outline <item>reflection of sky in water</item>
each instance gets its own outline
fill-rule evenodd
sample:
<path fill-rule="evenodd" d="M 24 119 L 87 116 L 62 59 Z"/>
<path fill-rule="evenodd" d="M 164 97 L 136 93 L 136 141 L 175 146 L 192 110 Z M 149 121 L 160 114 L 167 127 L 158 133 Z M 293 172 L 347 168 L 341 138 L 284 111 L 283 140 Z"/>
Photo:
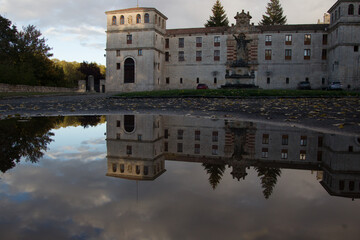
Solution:
<path fill-rule="evenodd" d="M 82 127 L 53 130 L 55 141 L 49 145 L 50 150 L 40 161 L 38 166 L 31 164 L 21 164 L 0 177 L 0 205 L 1 209 L 0 224 L 1 239 L 306 239 L 352 239 L 360 233 L 358 226 L 360 205 L 358 201 L 330 196 L 316 179 L 316 172 L 298 170 L 283 170 L 272 195 L 268 200 L 264 199 L 260 182 L 256 172 L 251 168 L 246 179 L 239 182 L 231 177 L 229 168 L 226 168 L 224 176 L 217 188 L 213 190 L 208 181 L 208 175 L 201 164 L 166 161 L 165 166 L 167 171 L 154 181 L 132 181 L 105 176 L 107 169 L 105 136 L 105 124 L 96 127 L 84 129 Z"/>

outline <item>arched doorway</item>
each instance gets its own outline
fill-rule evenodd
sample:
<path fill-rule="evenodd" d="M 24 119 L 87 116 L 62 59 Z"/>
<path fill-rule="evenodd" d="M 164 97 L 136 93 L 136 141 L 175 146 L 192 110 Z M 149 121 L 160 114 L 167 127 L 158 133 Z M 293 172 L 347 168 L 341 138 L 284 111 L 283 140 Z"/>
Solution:
<path fill-rule="evenodd" d="M 133 59 L 132 58 L 128 58 L 125 60 L 124 67 L 124 83 L 134 83 L 135 81 L 135 63 Z"/>

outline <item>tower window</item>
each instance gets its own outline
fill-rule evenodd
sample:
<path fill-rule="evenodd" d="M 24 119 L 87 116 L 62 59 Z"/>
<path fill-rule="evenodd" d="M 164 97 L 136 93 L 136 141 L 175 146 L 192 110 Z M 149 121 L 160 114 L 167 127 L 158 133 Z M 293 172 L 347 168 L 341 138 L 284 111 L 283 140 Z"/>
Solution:
<path fill-rule="evenodd" d="M 170 82 L 170 78 L 168 76 L 166 79 L 166 84 L 169 84 Z"/>
<path fill-rule="evenodd" d="M 132 44 L 132 35 L 127 35 L 127 44 Z"/>
<path fill-rule="evenodd" d="M 180 61 L 184 61 L 184 51 L 179 51 L 178 60 Z"/>
<path fill-rule="evenodd" d="M 304 52 L 304 59 L 306 60 L 310 60 L 311 54 L 311 50 L 309 49 L 305 49 Z"/>
<path fill-rule="evenodd" d="M 136 23 L 138 23 L 136 24 L 141 23 L 141 15 L 139 14 L 137 14 L 136 19 Z"/>
<path fill-rule="evenodd" d="M 202 37 L 196 37 L 196 47 L 202 47 Z"/>
<path fill-rule="evenodd" d="M 184 48 L 184 38 L 179 38 L 179 48 Z"/>
<path fill-rule="evenodd" d="M 168 62 L 169 62 L 169 52 L 165 52 L 165 61 Z"/>
<path fill-rule="evenodd" d="M 359 46 L 354 46 L 354 52 L 358 52 L 359 50 Z"/>
<path fill-rule="evenodd" d="M 149 23 L 150 19 L 149 21 L 149 14 L 147 13 L 145 13 L 144 18 L 144 23 Z"/>
<path fill-rule="evenodd" d="M 270 84 L 270 79 L 271 78 L 267 77 L 267 84 Z"/>
<path fill-rule="evenodd" d="M 271 60 L 272 54 L 272 50 L 268 49 L 266 49 L 265 52 L 265 60 Z"/>
<path fill-rule="evenodd" d="M 116 16 L 113 16 L 112 19 L 112 25 L 116 25 Z"/>
<path fill-rule="evenodd" d="M 121 67 L 120 63 L 117 63 L 116 65 L 116 69 L 119 70 L 120 70 L 120 65 Z"/>
<path fill-rule="evenodd" d="M 289 84 L 289 78 L 286 78 L 286 84 Z"/>
<path fill-rule="evenodd" d="M 292 45 L 292 35 L 286 35 L 285 38 L 285 45 Z"/>
<path fill-rule="evenodd" d="M 169 48 L 169 39 L 167 39 L 169 38 L 165 39 L 165 48 Z"/>
<path fill-rule="evenodd" d="M 290 49 L 285 49 L 285 60 L 291 60 L 292 56 L 292 50 Z"/>
<path fill-rule="evenodd" d="M 220 61 L 220 50 L 214 50 L 214 61 Z"/>
<path fill-rule="evenodd" d="M 348 15 L 354 15 L 354 5 L 352 4 L 350 4 L 348 8 Z"/>
<path fill-rule="evenodd" d="M 122 15 L 121 15 L 120 19 L 120 23 L 122 26 L 125 22 L 124 16 Z"/>
<path fill-rule="evenodd" d="M 202 61 L 202 51 L 196 51 L 196 61 Z"/>
<path fill-rule="evenodd" d="M 184 83 L 183 82 L 183 78 L 180 78 L 180 84 Z"/>

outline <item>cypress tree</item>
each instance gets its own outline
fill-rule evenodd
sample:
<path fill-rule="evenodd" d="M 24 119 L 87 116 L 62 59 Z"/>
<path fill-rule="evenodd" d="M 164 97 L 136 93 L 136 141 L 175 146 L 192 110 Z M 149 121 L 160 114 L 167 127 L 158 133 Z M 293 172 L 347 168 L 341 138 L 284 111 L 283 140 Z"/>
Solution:
<path fill-rule="evenodd" d="M 225 15 L 225 11 L 219 0 L 217 0 L 215 4 L 214 4 L 212 8 L 213 16 L 210 16 L 210 18 L 205 25 L 205 27 L 213 27 L 224 26 L 228 27 L 229 23 L 226 13 Z"/>
<path fill-rule="evenodd" d="M 282 25 L 286 24 L 287 21 L 286 16 L 283 15 L 283 10 L 279 1 L 280 0 L 269 0 L 271 1 L 267 4 L 266 11 L 265 15 L 263 15 L 263 19 L 259 22 L 259 25 Z"/>

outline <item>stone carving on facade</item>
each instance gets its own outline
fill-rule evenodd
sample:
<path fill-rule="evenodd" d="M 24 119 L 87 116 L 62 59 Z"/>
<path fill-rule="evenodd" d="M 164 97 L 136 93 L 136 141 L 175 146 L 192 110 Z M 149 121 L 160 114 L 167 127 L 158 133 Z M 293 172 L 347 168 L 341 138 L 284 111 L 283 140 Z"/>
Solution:
<path fill-rule="evenodd" d="M 248 65 L 248 44 L 249 42 L 250 44 L 251 40 L 246 40 L 246 36 L 244 33 L 240 33 L 238 36 L 234 35 L 233 35 L 236 41 L 237 45 L 237 55 L 236 53 L 237 58 L 236 61 L 238 66 L 244 66 L 244 67 Z"/>
<path fill-rule="evenodd" d="M 128 19 L 128 24 L 132 24 L 132 16 L 129 16 Z"/>

